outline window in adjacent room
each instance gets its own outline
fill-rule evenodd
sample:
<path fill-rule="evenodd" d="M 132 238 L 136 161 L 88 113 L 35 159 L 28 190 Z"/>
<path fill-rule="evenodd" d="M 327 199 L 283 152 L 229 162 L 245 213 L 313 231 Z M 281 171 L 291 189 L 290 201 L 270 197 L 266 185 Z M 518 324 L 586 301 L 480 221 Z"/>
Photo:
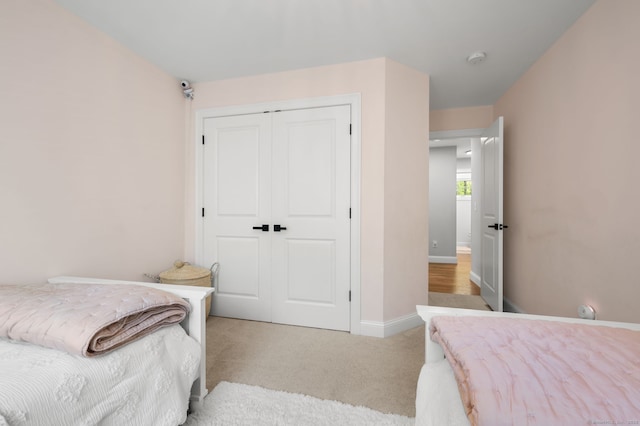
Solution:
<path fill-rule="evenodd" d="M 456 193 L 457 196 L 471 195 L 471 179 L 459 179 L 457 183 L 458 185 L 458 189 Z"/>

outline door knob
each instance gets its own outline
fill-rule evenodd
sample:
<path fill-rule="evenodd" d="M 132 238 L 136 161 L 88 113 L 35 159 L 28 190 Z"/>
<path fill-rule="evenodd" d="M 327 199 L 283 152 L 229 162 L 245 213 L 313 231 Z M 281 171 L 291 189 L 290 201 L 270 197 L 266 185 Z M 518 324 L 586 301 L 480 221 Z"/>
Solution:
<path fill-rule="evenodd" d="M 280 232 L 281 230 L 285 230 L 288 228 L 284 227 L 280 226 L 282 225 L 277 224 L 275 225 L 274 226 L 274 232 Z"/>
<path fill-rule="evenodd" d="M 499 224 L 495 223 L 497 224 L 489 225 L 488 224 L 488 228 L 492 228 L 496 230 L 502 230 L 508 228 L 508 225 Z"/>
<path fill-rule="evenodd" d="M 268 224 L 264 224 L 260 226 L 255 226 L 251 229 L 258 230 L 262 230 L 264 232 L 268 232 L 269 230 L 269 226 Z"/>

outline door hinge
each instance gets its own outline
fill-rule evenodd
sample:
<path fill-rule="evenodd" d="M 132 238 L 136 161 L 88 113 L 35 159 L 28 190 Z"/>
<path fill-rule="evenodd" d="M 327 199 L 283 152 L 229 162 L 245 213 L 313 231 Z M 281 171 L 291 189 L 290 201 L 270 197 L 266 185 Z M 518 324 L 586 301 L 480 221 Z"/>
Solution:
<path fill-rule="evenodd" d="M 205 142 L 205 136 L 203 133 L 202 138 L 202 143 L 204 146 Z"/>
<path fill-rule="evenodd" d="M 349 302 L 351 302 L 351 289 L 349 292 Z"/>
<path fill-rule="evenodd" d="M 205 210 L 206 209 L 202 208 L 202 217 L 205 217 Z"/>
<path fill-rule="evenodd" d="M 349 208 L 349 217 L 351 220 L 351 208 Z"/>
<path fill-rule="evenodd" d="M 349 127 L 349 133 L 351 136 L 352 132 L 352 124 L 350 124 Z"/>

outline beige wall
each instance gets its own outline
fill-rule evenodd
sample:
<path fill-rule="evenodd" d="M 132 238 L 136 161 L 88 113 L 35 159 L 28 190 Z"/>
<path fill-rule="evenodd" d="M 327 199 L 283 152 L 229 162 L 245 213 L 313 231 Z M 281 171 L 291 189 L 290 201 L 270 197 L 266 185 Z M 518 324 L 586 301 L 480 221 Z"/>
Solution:
<path fill-rule="evenodd" d="M 601 0 L 594 4 L 495 105 L 495 115 L 505 116 L 505 221 L 511 226 L 505 234 L 505 296 L 527 312 L 557 315 L 575 316 L 578 304 L 593 303 L 601 319 L 640 322 L 640 313 L 636 305 L 640 295 L 636 266 L 640 252 L 640 229 L 637 225 L 639 203 L 635 193 L 636 170 L 640 152 L 636 125 L 640 116 L 640 80 L 637 76 L 640 65 L 638 53 L 640 2 L 633 0 Z"/>
<path fill-rule="evenodd" d="M 385 80 L 386 93 L 385 102 L 384 212 L 384 320 L 388 321 L 415 312 L 415 304 L 427 304 L 428 286 L 428 166 L 429 148 L 428 144 L 429 122 L 429 76 L 392 61 L 387 61 Z"/>
<path fill-rule="evenodd" d="M 158 273 L 183 254 L 183 211 L 181 206 L 184 198 L 184 103 L 176 81 L 49 0 L 0 1 L 0 198 L 2 208 L 0 226 L 0 283 L 40 282 L 53 275 L 72 274 L 131 279 L 140 279 L 145 272 Z"/>
<path fill-rule="evenodd" d="M 396 127 L 397 117 L 386 121 L 387 107 L 385 86 L 387 82 L 385 75 L 391 70 L 394 100 L 389 104 L 395 107 L 399 104 L 398 100 L 406 96 L 405 89 L 397 78 L 408 75 L 413 83 L 418 83 L 418 95 L 408 96 L 409 104 L 399 106 L 410 114 L 409 121 L 415 124 L 417 114 L 425 117 L 420 131 L 428 129 L 428 108 L 424 113 L 424 99 L 416 100 L 420 95 L 428 95 L 424 87 L 429 78 L 424 75 L 418 76 L 385 58 L 234 79 L 203 83 L 194 85 L 196 96 L 190 107 L 192 112 L 191 123 L 195 123 L 195 111 L 209 108 L 338 95 L 360 93 L 362 106 L 361 167 L 361 320 L 382 322 L 388 317 L 385 313 L 385 255 L 397 256 L 397 244 L 387 245 L 385 241 L 385 211 L 387 207 L 388 193 L 386 189 L 385 168 L 391 165 L 394 169 L 390 185 L 399 179 L 397 169 L 400 157 L 387 161 L 389 144 L 386 140 L 385 125 L 390 124 Z M 195 174 L 193 160 L 187 172 L 187 258 L 194 258 L 195 212 Z M 415 312 L 415 303 L 410 306 L 392 291 L 389 304 L 395 307 L 391 311 L 406 315 Z M 186 158 L 194 159 L 195 138 L 192 134 Z M 414 272 L 406 272 L 403 276 L 415 283 Z M 416 134 L 409 132 L 409 137 L 414 138 Z M 421 152 L 419 147 L 410 152 Z M 394 129 L 392 135 L 400 132 Z M 414 298 L 413 291 L 408 297 Z M 426 212 L 423 217 L 426 225 Z"/>
<path fill-rule="evenodd" d="M 0 175 L 3 209 L 0 282 L 22 282 L 41 281 L 52 275 L 68 274 L 140 279 L 143 273 L 159 273 L 176 258 L 193 256 L 195 212 L 194 129 L 195 113 L 198 109 L 355 93 L 360 93 L 362 102 L 361 291 L 361 319 L 382 322 L 390 316 L 415 313 L 414 305 L 426 301 L 426 270 L 413 271 L 406 265 L 421 262 L 419 248 L 406 261 L 402 253 L 426 241 L 426 212 L 423 225 L 416 223 L 411 234 L 401 226 L 385 247 L 385 207 L 390 213 L 389 227 L 402 218 L 399 202 L 415 204 L 416 218 L 426 206 L 426 197 L 415 184 L 417 202 L 413 197 L 385 198 L 385 184 L 395 191 L 427 173 L 418 166 L 426 160 L 422 145 L 412 143 L 428 130 L 428 77 L 386 59 L 380 59 L 195 85 L 196 97 L 192 103 L 184 100 L 175 80 L 49 0 L 26 2 L 3 2 L 0 7 L 0 39 L 13 42 L 0 44 L 2 97 L 0 108 Z M 385 292 L 385 264 L 403 274 Z M 418 125 L 413 131 L 400 128 L 406 123 Z M 402 176 L 403 164 L 410 168 L 411 175 Z M 393 172 L 385 180 L 385 166 Z M 385 161 L 385 149 L 393 150 Z"/>
<path fill-rule="evenodd" d="M 487 128 L 493 123 L 493 106 L 481 106 L 479 107 L 457 108 L 441 110 L 434 110 L 430 112 L 430 131 L 445 131 L 467 129 Z"/>

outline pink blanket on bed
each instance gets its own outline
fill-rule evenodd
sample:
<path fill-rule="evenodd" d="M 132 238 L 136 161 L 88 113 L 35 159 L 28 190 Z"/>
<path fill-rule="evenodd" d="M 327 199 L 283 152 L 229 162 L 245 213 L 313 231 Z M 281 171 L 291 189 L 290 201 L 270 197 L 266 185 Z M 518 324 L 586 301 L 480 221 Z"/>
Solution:
<path fill-rule="evenodd" d="M 153 332 L 161 327 L 183 321 L 190 308 L 189 303 L 170 293 L 143 286 L 129 285 L 42 284 L 44 285 L 0 285 L 0 337 L 27 342 L 89 357 L 107 352 Z"/>
<path fill-rule="evenodd" d="M 640 424 L 640 331 L 598 326 L 518 319 L 469 317 L 436 317 L 432 319 L 431 338 L 442 346 L 456 377 L 462 400 L 472 425 L 553 425 Z"/>

